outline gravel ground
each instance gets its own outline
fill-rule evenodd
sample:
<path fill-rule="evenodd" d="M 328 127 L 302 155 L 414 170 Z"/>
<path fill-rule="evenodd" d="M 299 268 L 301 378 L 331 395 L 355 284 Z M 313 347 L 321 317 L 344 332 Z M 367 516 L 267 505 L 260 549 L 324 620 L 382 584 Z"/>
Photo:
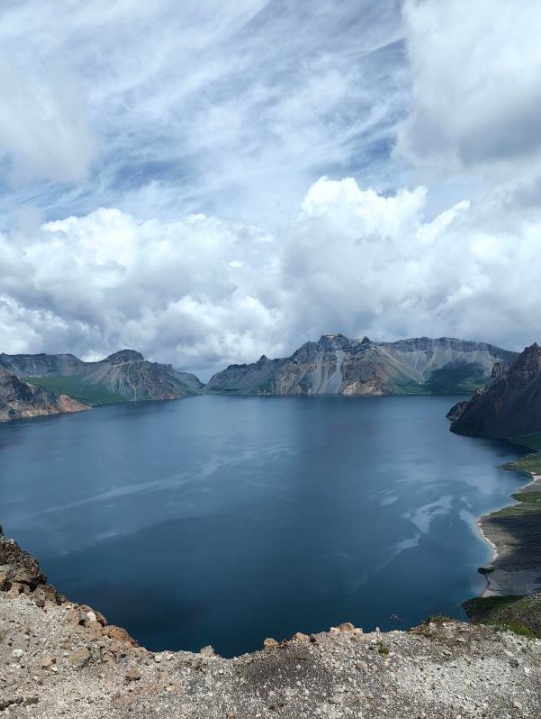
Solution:
<path fill-rule="evenodd" d="M 88 608 L 63 601 L 44 581 L 36 562 L 10 541 L 0 539 L 0 717 L 131 718 L 172 717 L 198 719 L 315 718 L 368 717 L 441 719 L 541 717 L 541 641 L 483 627 L 442 619 L 406 632 L 366 633 L 348 624 L 314 636 L 298 635 L 286 643 L 267 640 L 262 651 L 228 660 L 215 656 L 209 647 L 198 654 L 183 652 L 152 653 L 138 647 L 123 629 L 107 626 L 105 618 Z"/>

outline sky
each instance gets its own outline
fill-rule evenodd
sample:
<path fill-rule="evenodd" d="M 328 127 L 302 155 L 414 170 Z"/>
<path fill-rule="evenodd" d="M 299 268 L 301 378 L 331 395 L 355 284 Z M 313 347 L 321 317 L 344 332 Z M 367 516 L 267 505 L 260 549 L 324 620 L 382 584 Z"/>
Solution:
<path fill-rule="evenodd" d="M 541 338 L 541 42 L 541 11 L 532 0 L 276 0 L 152 0 L 2 0 L 0 14 L 0 352 L 71 352 L 84 359 L 98 359 L 125 346 L 139 350 L 148 358 L 207 375 L 227 364 L 289 354 L 306 341 L 332 332 L 384 341 L 415 336 L 454 336 L 519 349 Z"/>

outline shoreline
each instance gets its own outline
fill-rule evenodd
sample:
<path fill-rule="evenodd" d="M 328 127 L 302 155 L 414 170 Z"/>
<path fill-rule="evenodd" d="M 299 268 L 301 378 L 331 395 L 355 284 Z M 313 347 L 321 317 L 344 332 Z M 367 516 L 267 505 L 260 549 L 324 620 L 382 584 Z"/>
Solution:
<path fill-rule="evenodd" d="M 516 500 L 515 503 L 476 518 L 476 527 L 481 537 L 492 549 L 491 559 L 485 566 L 487 571 L 480 571 L 485 577 L 487 584 L 481 595 L 482 598 L 513 596 L 519 597 L 532 594 L 541 590 L 541 540 L 541 506 L 530 505 Z M 526 472 L 532 479 L 524 485 L 519 487 L 510 498 L 523 493 L 541 492 L 541 474 Z M 517 468 L 513 471 L 524 471 Z"/>

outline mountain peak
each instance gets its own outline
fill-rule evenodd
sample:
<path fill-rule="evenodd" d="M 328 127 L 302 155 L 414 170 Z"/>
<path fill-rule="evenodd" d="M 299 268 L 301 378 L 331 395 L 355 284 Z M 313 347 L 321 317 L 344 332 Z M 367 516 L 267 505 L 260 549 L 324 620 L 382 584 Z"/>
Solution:
<path fill-rule="evenodd" d="M 111 364 L 121 364 L 126 362 L 141 361 L 145 359 L 142 354 L 136 351 L 128 349 L 124 349 L 112 354 L 102 361 Z"/>

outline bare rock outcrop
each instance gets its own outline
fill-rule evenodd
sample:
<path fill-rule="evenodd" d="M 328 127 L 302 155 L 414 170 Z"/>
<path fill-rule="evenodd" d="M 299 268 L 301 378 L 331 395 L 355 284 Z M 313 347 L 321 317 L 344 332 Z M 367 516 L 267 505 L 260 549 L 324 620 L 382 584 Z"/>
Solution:
<path fill-rule="evenodd" d="M 508 367 L 497 369 L 491 382 L 482 392 L 478 392 L 469 402 L 451 427 L 452 431 L 460 434 L 485 437 L 504 438 L 521 436 L 541 431 L 541 349 L 535 342 L 514 359 Z"/>
<path fill-rule="evenodd" d="M 22 380 L 14 373 L 0 366 L 0 421 L 6 421 L 58 414 L 69 412 L 77 412 L 89 409 L 87 405 L 77 401 L 64 394 L 53 393 Z"/>

